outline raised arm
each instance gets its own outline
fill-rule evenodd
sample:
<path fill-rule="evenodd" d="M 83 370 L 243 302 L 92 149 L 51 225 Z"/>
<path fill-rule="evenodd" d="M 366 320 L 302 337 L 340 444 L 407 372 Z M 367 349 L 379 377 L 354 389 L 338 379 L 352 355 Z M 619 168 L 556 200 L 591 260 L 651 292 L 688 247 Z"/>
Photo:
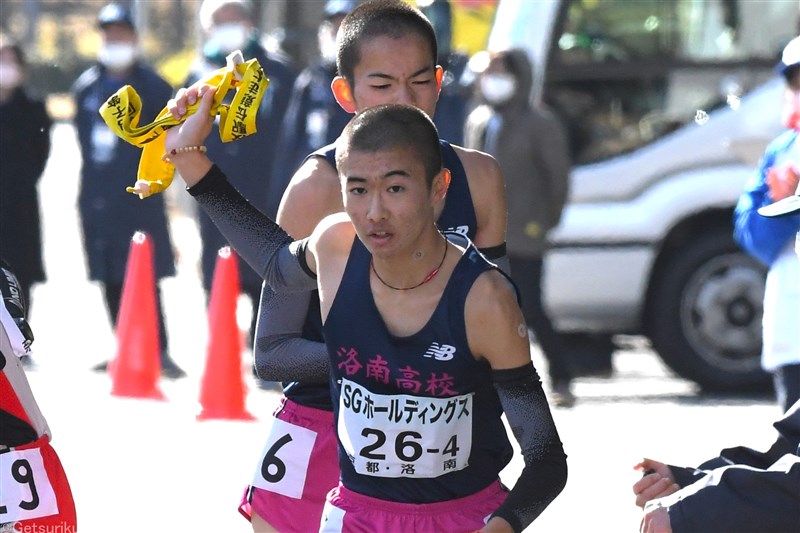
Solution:
<path fill-rule="evenodd" d="M 516 300 L 516 294 L 509 282 L 499 272 L 491 271 L 482 275 L 473 286 L 467 299 L 465 310 L 469 343 L 473 353 L 486 359 L 492 367 L 493 377 L 500 401 L 512 431 L 520 446 L 525 465 L 518 479 L 506 500 L 494 514 L 484 531 L 503 531 L 503 525 L 520 533 L 549 505 L 564 488 L 567 477 L 566 458 L 538 375 L 531 361 L 527 328 Z"/>
<path fill-rule="evenodd" d="M 189 187 L 189 191 L 235 249 L 265 280 L 277 292 L 312 290 L 317 286 L 313 278 L 316 271 L 316 261 L 311 248 L 305 246 L 305 241 L 295 241 L 279 226 L 246 201 L 228 181 L 223 172 L 202 151 L 190 148 L 201 146 L 210 132 L 213 121 L 210 111 L 213 98 L 214 88 L 207 86 L 179 90 L 177 97 L 169 103 L 170 111 L 178 118 L 185 117 L 188 106 L 201 97 L 201 104 L 196 113 L 190 116 L 179 126 L 174 127 L 167 131 L 166 149 L 171 161 Z"/>

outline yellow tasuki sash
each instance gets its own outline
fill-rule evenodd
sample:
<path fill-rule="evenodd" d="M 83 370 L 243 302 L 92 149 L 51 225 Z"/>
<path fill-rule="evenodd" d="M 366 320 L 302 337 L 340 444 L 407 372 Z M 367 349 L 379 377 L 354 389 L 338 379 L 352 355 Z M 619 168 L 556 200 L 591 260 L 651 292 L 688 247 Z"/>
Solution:
<path fill-rule="evenodd" d="M 127 142 L 143 149 L 136 178 L 148 182 L 151 191 L 140 198 L 163 191 L 171 184 L 175 168 L 170 162 L 161 159 L 165 152 L 165 130 L 181 123 L 200 106 L 200 100 L 188 107 L 186 115 L 180 120 L 173 117 L 165 106 L 153 122 L 144 126 L 138 126 L 141 110 L 141 99 L 133 87 L 126 85 L 121 88 L 102 105 L 99 111 L 104 121 L 113 132 Z M 228 56 L 226 67 L 219 69 L 196 83 L 217 86 L 210 114 L 220 116 L 219 125 L 220 136 L 223 142 L 233 141 L 256 132 L 256 117 L 262 97 L 269 83 L 257 59 L 244 62 L 241 53 L 237 51 Z M 236 90 L 231 105 L 221 103 L 230 89 Z M 133 187 L 126 187 L 127 191 L 136 194 Z"/>

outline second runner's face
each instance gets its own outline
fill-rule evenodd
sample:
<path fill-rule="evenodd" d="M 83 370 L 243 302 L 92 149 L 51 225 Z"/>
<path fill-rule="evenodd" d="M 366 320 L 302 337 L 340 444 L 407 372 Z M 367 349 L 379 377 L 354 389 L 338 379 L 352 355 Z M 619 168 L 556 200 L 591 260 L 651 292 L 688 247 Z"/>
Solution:
<path fill-rule="evenodd" d="M 433 195 L 426 183 L 424 166 L 409 147 L 400 147 L 374 152 L 350 151 L 339 167 L 342 184 L 344 207 L 352 222 L 359 237 L 371 253 L 377 257 L 389 257 L 412 247 L 417 237 L 424 229 L 433 225 Z"/>
<path fill-rule="evenodd" d="M 441 68 L 434 65 L 430 47 L 424 39 L 414 34 L 407 34 L 397 39 L 384 36 L 374 38 L 361 44 L 359 62 L 354 69 L 354 76 L 353 98 L 357 112 L 377 105 L 388 104 L 403 104 L 415 106 L 433 118 L 440 87 L 439 82 Z"/>

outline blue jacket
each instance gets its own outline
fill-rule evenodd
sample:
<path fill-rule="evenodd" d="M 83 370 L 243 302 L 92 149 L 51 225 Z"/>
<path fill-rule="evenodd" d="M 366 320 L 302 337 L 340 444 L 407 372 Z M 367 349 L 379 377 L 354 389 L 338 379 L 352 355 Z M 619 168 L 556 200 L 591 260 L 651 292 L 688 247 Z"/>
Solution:
<path fill-rule="evenodd" d="M 107 127 L 98 112 L 102 103 L 122 85 L 130 84 L 141 97 L 143 109 L 140 124 L 151 122 L 166 104 L 172 94 L 172 87 L 149 67 L 139 63 L 125 80 L 113 80 L 101 65 L 92 66 L 79 77 L 73 87 L 76 109 L 75 122 L 82 158 L 81 183 L 79 197 L 79 207 L 82 221 L 84 242 L 90 279 L 110 283 L 121 283 L 124 278 L 131 237 L 138 229 L 150 234 L 154 249 L 154 266 L 157 278 L 175 275 L 173 248 L 169 234 L 163 194 L 155 195 L 143 200 L 125 190 L 126 186 L 132 186 L 136 179 L 141 149 L 115 137 Z"/>
<path fill-rule="evenodd" d="M 798 131 L 789 130 L 774 139 L 767 148 L 761 161 L 758 173 L 749 180 L 743 193 L 740 197 L 734 212 L 734 238 L 743 249 L 766 265 L 771 265 L 788 242 L 794 239 L 800 228 L 800 215 L 796 215 L 778 218 L 770 218 L 759 215 L 756 211 L 761 207 L 773 203 L 766 181 L 768 172 L 775 164 L 777 159 L 790 150 L 797 150 Z M 799 166 L 800 161 L 795 161 Z"/>

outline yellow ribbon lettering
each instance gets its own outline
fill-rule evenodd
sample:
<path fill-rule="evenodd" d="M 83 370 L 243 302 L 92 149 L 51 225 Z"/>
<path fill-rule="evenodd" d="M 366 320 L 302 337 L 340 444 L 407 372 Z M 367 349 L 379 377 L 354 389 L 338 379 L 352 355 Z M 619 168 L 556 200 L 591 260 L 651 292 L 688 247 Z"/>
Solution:
<path fill-rule="evenodd" d="M 165 137 L 163 133 L 168 129 L 181 123 L 190 115 L 195 113 L 200 104 L 199 100 L 187 108 L 187 114 L 181 119 L 174 118 L 165 106 L 152 123 L 142 126 L 138 125 L 142 107 L 140 97 L 132 86 L 126 85 L 121 88 L 104 103 L 99 110 L 104 121 L 113 132 L 127 142 L 143 149 L 137 173 L 137 179 L 149 183 L 149 193 L 140 195 L 141 198 L 163 191 L 172 183 L 175 167 L 168 161 L 161 160 L 165 150 Z M 257 59 L 244 61 L 240 51 L 228 55 L 226 67 L 219 69 L 197 83 L 217 86 L 211 110 L 211 116 L 219 115 L 219 133 L 223 142 L 231 142 L 256 132 L 256 117 L 260 103 L 269 82 Z M 230 105 L 222 103 L 229 90 L 236 91 Z M 136 193 L 133 187 L 126 187 L 127 192 Z"/>

